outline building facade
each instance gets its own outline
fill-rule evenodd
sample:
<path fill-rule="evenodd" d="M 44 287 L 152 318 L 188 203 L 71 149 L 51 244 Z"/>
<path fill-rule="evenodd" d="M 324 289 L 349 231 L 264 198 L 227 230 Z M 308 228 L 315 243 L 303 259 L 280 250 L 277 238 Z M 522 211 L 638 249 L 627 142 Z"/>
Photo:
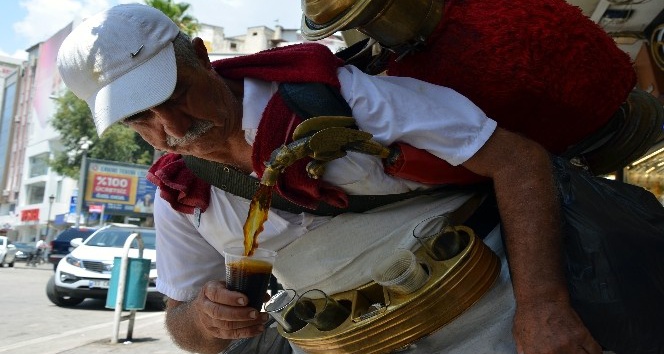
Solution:
<path fill-rule="evenodd" d="M 15 223 L 18 192 L 20 185 L 20 176 L 14 175 L 15 166 L 21 155 L 21 148 L 15 146 L 15 134 L 22 129 L 20 117 L 15 115 L 16 108 L 19 98 L 23 61 L 7 57 L 0 57 L 0 161 L 4 161 L 0 166 L 0 234 L 5 235 L 10 231 Z"/>

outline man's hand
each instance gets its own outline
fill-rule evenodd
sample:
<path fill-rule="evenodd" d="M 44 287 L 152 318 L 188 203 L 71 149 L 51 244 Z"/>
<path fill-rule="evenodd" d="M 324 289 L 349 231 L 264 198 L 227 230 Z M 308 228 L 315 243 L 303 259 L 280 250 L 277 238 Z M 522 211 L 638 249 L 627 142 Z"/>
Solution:
<path fill-rule="evenodd" d="M 573 353 L 601 354 L 602 350 L 600 345 L 595 341 L 573 309 L 567 303 L 551 302 L 538 302 L 534 303 L 518 303 L 514 319 L 513 332 L 518 354 Z"/>
<path fill-rule="evenodd" d="M 205 284 L 197 297 L 193 302 L 193 306 L 197 317 L 197 321 L 204 330 L 204 334 L 211 337 L 226 339 L 235 339 L 251 337 L 255 336 L 263 332 L 263 325 L 267 320 L 268 315 L 247 306 L 248 300 L 244 294 L 226 289 L 224 282 L 211 281 Z"/>
<path fill-rule="evenodd" d="M 248 300 L 244 294 L 226 289 L 225 281 L 210 281 L 204 285 L 196 298 L 189 302 L 181 302 L 169 299 L 167 304 L 166 325 L 174 341 L 185 350 L 202 353 L 218 353 L 228 346 L 231 340 L 256 336 L 263 332 L 268 315 L 247 306 Z"/>

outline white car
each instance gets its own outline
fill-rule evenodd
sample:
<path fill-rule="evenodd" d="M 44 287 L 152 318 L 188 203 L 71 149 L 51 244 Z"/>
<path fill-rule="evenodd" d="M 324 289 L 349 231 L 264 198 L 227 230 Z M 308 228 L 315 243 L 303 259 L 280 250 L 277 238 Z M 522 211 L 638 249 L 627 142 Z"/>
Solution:
<path fill-rule="evenodd" d="M 4 267 L 6 265 L 13 268 L 16 258 L 16 254 L 18 250 L 11 242 L 6 236 L 0 236 L 0 267 Z"/>
<path fill-rule="evenodd" d="M 111 225 L 98 229 L 83 241 L 79 238 L 71 240 L 71 245 L 75 248 L 58 263 L 54 274 L 47 284 L 46 292 L 50 301 L 58 306 L 76 306 L 86 298 L 96 298 L 105 299 L 107 295 L 115 257 L 123 257 L 125 242 L 132 233 L 138 232 L 144 244 L 143 257 L 151 260 L 148 289 L 147 305 L 154 308 L 163 309 L 164 305 L 164 296 L 156 290 L 156 281 L 157 277 L 155 244 L 156 234 L 153 228 Z M 135 239 L 127 255 L 132 258 L 137 258 L 139 254 L 138 244 Z"/>

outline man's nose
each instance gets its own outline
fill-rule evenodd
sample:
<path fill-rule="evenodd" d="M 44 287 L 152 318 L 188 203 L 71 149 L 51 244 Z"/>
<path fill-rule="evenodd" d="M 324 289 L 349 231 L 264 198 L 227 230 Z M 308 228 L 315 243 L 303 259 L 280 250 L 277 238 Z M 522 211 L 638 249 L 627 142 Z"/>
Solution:
<path fill-rule="evenodd" d="M 192 124 L 192 120 L 187 115 L 178 113 L 178 111 L 168 107 L 158 106 L 151 109 L 156 115 L 157 119 L 161 124 L 166 134 L 176 138 L 181 138 L 185 136 Z"/>

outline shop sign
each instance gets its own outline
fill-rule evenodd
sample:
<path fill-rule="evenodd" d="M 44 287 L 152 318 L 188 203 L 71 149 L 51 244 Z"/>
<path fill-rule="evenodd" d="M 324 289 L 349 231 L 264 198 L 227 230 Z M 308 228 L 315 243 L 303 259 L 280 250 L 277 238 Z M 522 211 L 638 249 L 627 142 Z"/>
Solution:
<path fill-rule="evenodd" d="M 89 208 L 89 212 L 92 213 L 102 213 L 103 211 L 103 205 L 90 205 Z"/>
<path fill-rule="evenodd" d="M 22 210 L 20 220 L 23 221 L 39 221 L 39 210 L 38 208 L 36 209 L 30 209 Z"/>

